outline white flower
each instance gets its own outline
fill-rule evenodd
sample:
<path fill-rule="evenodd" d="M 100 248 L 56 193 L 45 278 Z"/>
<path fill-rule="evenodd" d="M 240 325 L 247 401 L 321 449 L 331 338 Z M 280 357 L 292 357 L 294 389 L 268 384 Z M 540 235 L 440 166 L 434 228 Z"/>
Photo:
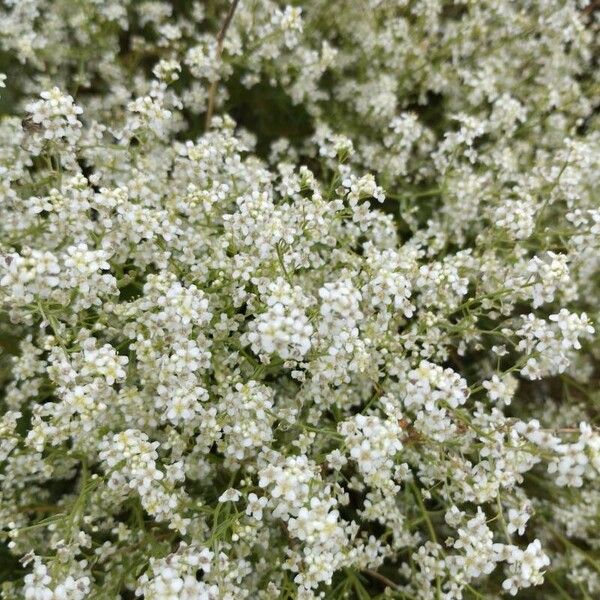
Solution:
<path fill-rule="evenodd" d="M 241 498 L 241 493 L 237 490 L 233 488 L 229 488 L 224 492 L 220 495 L 218 501 L 222 503 L 229 502 L 236 502 Z"/>
<path fill-rule="evenodd" d="M 48 91 L 44 91 L 40 94 L 41 100 L 29 103 L 26 107 L 33 123 L 40 126 L 42 130 L 41 136 L 46 140 L 64 141 L 70 144 L 76 143 L 79 137 L 82 124 L 77 117 L 83 112 L 82 108 L 76 105 L 70 95 L 63 94 L 57 86 Z"/>
<path fill-rule="evenodd" d="M 169 2 L 162 0 L 11 0 L 0 4 L 0 89 L 0 519 L 8 569 L 0 569 L 0 587 L 8 598 L 71 600 L 132 595 L 147 600 L 215 600 L 387 595 L 455 600 L 475 593 L 558 597 L 560 592 L 599 597 L 600 578 L 591 570 L 600 546 L 597 523 L 600 500 L 600 433 L 597 428 L 598 340 L 594 325 L 600 281 L 600 137 L 598 133 L 595 19 L 583 0 L 526 2 L 346 1 Z"/>
<path fill-rule="evenodd" d="M 487 390 L 489 398 L 494 402 L 498 402 L 502 404 L 508 405 L 510 404 L 518 383 L 516 379 L 509 374 L 501 378 L 498 375 L 494 374 L 490 380 L 486 380 L 482 382 L 482 386 Z"/>

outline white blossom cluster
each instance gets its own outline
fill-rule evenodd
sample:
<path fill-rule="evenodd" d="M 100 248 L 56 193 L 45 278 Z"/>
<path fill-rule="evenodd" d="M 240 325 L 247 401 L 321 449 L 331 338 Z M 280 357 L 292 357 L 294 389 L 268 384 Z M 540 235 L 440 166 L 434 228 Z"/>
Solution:
<path fill-rule="evenodd" d="M 597 3 L 587 0 L 191 0 L 4 0 L 0 6 L 0 593 L 6 600 L 237 600 L 386 598 L 436 600 L 597 598 L 600 594 L 600 348 L 598 333 L 600 285 L 600 83 Z"/>

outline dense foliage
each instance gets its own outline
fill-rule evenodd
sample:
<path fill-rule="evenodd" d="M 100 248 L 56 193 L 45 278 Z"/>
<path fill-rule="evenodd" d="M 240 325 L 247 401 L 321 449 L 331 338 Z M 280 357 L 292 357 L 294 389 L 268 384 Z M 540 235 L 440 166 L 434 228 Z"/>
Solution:
<path fill-rule="evenodd" d="M 127 599 L 178 600 L 397 598 L 425 600 L 600 598 L 600 348 L 595 323 L 600 315 L 600 132 L 597 3 L 582 0 L 288 0 L 0 0 L 0 582 L 3 598 L 37 600 Z"/>

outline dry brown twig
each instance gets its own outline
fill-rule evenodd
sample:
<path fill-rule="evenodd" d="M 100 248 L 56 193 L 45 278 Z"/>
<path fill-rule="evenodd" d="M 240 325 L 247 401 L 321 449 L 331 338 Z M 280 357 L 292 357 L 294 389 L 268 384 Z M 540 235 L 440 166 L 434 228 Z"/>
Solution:
<path fill-rule="evenodd" d="M 372 570 L 373 569 L 363 568 L 362 572 L 380 581 L 385 586 L 395 590 L 399 590 L 400 586 L 383 575 L 382 575 L 376 571 Z"/>
<path fill-rule="evenodd" d="M 216 60 L 219 61 L 222 54 L 224 40 L 227 32 L 239 3 L 239 0 L 233 0 L 231 4 L 222 26 L 217 35 L 217 41 Z M 210 126 L 215 105 L 218 82 L 218 75 L 211 83 L 209 91 L 205 125 L 205 129 L 208 130 Z"/>

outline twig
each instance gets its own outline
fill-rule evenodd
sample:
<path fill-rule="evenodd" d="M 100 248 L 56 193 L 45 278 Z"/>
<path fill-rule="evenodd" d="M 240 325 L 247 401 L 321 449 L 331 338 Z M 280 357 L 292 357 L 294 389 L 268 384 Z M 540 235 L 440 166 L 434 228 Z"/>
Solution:
<path fill-rule="evenodd" d="M 222 26 L 217 35 L 216 61 L 218 62 L 221 58 L 225 36 L 230 25 L 235 12 L 239 3 L 239 0 L 232 0 L 230 7 Z M 216 96 L 218 81 L 218 76 L 216 76 L 212 82 L 209 91 L 205 125 L 206 131 L 210 126 L 215 105 Z"/>
<path fill-rule="evenodd" d="M 395 590 L 399 590 L 400 586 L 391 580 L 376 571 L 367 568 L 363 568 L 362 572 L 378 580 L 385 585 L 385 586 Z"/>

